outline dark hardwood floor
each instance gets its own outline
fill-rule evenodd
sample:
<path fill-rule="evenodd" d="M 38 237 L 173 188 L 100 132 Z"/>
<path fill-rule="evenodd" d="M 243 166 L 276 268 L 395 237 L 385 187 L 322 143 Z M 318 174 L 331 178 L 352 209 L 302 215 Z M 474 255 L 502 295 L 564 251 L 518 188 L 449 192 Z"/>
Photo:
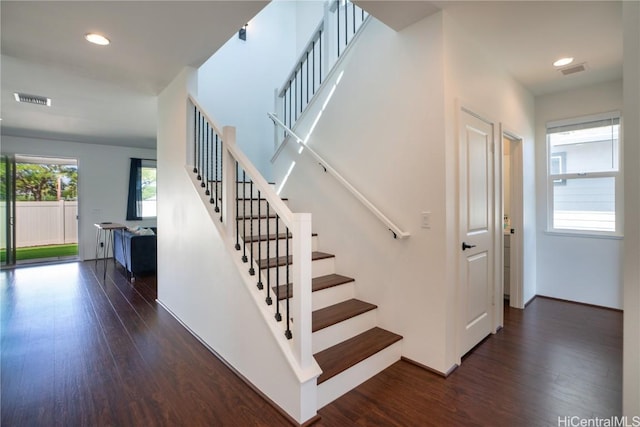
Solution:
<path fill-rule="evenodd" d="M 96 273 L 93 261 L 24 268 L 1 272 L 1 426 L 285 426 L 287 420 L 229 370 L 156 303 L 156 284 L 153 276 L 136 279 L 133 285 L 109 262 L 106 281 L 102 282 L 102 262 Z M 587 418 L 619 415 L 621 411 L 622 313 L 553 300 L 536 298 L 525 311 L 505 309 L 505 329 L 492 336 L 465 358 L 462 365 L 447 380 L 403 360 L 323 409 L 317 426 L 534 426 L 558 426 L 558 417 L 574 415 Z"/>

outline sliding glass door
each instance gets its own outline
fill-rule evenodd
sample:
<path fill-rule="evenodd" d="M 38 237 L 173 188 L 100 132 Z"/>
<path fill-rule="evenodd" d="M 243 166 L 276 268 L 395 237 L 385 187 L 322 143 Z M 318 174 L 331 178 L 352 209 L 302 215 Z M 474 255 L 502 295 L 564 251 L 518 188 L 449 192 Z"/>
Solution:
<path fill-rule="evenodd" d="M 16 174 L 15 157 L 12 155 L 2 155 L 0 162 L 0 225 L 1 229 L 0 238 L 0 266 L 3 268 L 15 265 L 16 261 L 16 233 L 15 224 L 16 202 L 15 192 L 16 192 L 15 178 Z"/>
<path fill-rule="evenodd" d="M 77 219 L 78 213 L 77 183 L 77 159 L 2 154 L 1 158 L 0 173 L 0 261 L 2 268 L 25 264 L 74 260 L 78 258 L 78 234 Z"/>

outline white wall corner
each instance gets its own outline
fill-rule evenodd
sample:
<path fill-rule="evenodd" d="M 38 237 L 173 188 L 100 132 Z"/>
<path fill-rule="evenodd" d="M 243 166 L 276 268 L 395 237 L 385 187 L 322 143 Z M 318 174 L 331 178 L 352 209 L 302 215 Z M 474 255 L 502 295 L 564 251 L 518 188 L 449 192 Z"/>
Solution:
<path fill-rule="evenodd" d="M 624 266 L 624 307 L 623 366 L 623 414 L 629 416 L 640 416 L 640 173 L 639 169 L 640 159 L 640 2 L 623 2 L 623 21 L 624 33 L 623 52 L 624 56 L 623 77 L 624 106 L 623 113 L 624 124 L 623 128 L 624 136 L 625 211 Z"/>

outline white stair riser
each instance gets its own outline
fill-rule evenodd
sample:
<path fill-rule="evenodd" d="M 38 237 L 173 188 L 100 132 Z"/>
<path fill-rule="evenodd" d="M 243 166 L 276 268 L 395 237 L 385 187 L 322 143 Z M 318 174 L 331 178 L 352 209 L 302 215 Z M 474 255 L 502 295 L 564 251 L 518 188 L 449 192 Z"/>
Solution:
<path fill-rule="evenodd" d="M 313 278 L 327 275 L 335 273 L 335 257 L 330 257 L 332 258 L 328 258 L 320 260 L 312 261 L 312 276 Z"/>
<path fill-rule="evenodd" d="M 320 409 L 336 399 L 382 371 L 401 359 L 401 341 L 399 341 L 388 347 L 330 379 L 318 385 L 317 395 L 318 401 L 317 409 Z"/>
<path fill-rule="evenodd" d="M 334 273 L 334 258 L 329 258 L 313 261 L 312 262 L 312 278 Z M 271 286 L 286 284 L 286 266 L 276 267 L 279 271 L 279 277 L 277 277 L 276 268 L 275 266 L 270 269 L 270 280 Z M 267 280 L 267 274 L 266 269 L 261 270 L 262 281 L 266 286 Z M 293 265 L 290 265 L 289 278 L 290 283 L 293 279 L 292 275 L 293 273 Z M 248 263 L 246 268 L 249 268 Z"/>
<path fill-rule="evenodd" d="M 312 350 L 314 354 L 362 333 L 376 326 L 377 326 L 377 310 L 374 309 L 313 333 L 312 338 Z"/>
<path fill-rule="evenodd" d="M 312 297 L 312 311 L 327 307 L 350 299 L 355 298 L 355 282 L 349 282 L 344 284 L 339 285 L 313 292 Z"/>
<path fill-rule="evenodd" d="M 327 288 L 312 293 L 312 307 L 313 311 L 351 299 L 355 297 L 355 282 L 349 282 L 344 284 Z"/>
<path fill-rule="evenodd" d="M 258 253 L 258 249 L 260 246 L 260 254 L 262 258 L 267 258 L 267 245 L 269 248 L 269 257 L 276 257 L 276 246 L 278 246 L 279 256 L 286 256 L 286 239 L 268 240 L 270 241 L 254 242 L 252 245 L 255 257 L 259 259 Z M 312 236 L 312 251 L 317 251 L 317 236 Z M 293 248 L 292 239 L 289 239 L 289 254 L 292 254 Z"/>

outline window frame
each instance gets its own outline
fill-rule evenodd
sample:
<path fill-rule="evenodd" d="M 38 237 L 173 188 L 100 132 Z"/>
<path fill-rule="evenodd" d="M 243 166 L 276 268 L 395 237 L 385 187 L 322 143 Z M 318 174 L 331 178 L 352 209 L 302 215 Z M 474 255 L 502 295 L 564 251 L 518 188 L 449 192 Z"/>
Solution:
<path fill-rule="evenodd" d="M 153 219 L 157 218 L 157 161 L 152 159 L 142 159 L 141 166 L 141 173 L 143 169 L 155 169 L 156 173 L 156 190 L 155 194 L 156 202 L 156 215 L 150 216 L 145 216 L 141 213 L 143 213 L 145 208 L 141 207 L 140 216 L 143 219 Z M 145 201 L 143 198 L 141 201 L 143 204 Z"/>
<path fill-rule="evenodd" d="M 547 199 L 547 223 L 546 232 L 550 234 L 586 237 L 612 238 L 618 239 L 623 237 L 623 183 L 623 120 L 620 111 L 614 111 L 605 113 L 578 117 L 569 119 L 547 122 L 545 129 L 545 137 L 546 147 L 545 160 Z M 552 160 L 558 153 L 551 154 L 550 129 L 559 127 L 576 125 L 605 120 L 615 120 L 619 121 L 617 152 L 618 169 L 614 171 L 594 172 L 582 172 L 566 173 L 566 162 L 563 169 L 564 173 L 552 174 L 551 169 Z M 563 228 L 554 228 L 554 203 L 555 187 L 560 186 L 566 186 L 568 181 L 592 178 L 614 178 L 615 216 L 615 230 L 611 231 L 590 230 Z"/>
<path fill-rule="evenodd" d="M 130 171 L 128 189 L 126 219 L 126 221 L 138 221 L 157 218 L 157 209 L 156 211 L 156 215 L 151 216 L 143 216 L 142 181 L 142 170 L 146 168 L 149 169 L 156 169 L 156 199 L 157 197 L 157 161 L 154 159 L 149 159 L 131 158 Z"/>

